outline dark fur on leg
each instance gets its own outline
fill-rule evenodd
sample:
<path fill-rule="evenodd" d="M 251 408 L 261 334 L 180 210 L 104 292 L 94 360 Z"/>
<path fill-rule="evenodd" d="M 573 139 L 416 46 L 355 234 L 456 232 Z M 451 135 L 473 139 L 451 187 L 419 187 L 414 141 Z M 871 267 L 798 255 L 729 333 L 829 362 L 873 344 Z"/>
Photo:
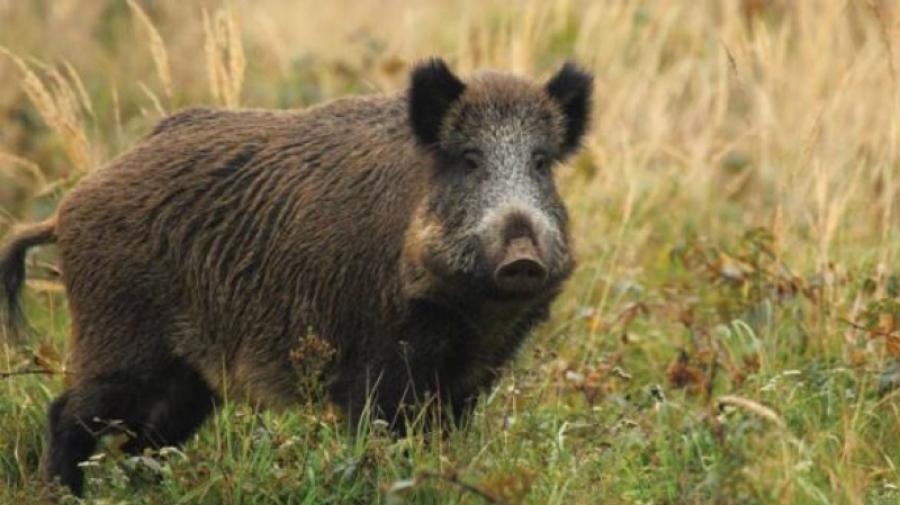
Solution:
<path fill-rule="evenodd" d="M 107 434 L 124 431 L 133 437 L 122 448 L 133 454 L 138 454 L 145 448 L 180 444 L 186 440 L 212 411 L 214 403 L 214 395 L 198 373 L 180 361 L 172 361 L 168 366 L 154 369 L 153 373 L 142 373 L 138 371 L 123 371 L 102 376 L 79 384 L 54 401 L 49 411 L 50 429 L 50 442 L 45 458 L 45 476 L 49 482 L 57 481 L 77 496 L 82 496 L 84 487 L 84 473 L 78 465 L 92 454 L 100 437 Z"/>

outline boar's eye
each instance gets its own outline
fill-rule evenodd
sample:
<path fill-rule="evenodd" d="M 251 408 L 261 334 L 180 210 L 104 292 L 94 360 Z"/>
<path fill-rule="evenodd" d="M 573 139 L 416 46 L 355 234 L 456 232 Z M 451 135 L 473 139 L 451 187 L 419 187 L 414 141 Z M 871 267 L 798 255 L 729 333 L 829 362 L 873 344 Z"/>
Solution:
<path fill-rule="evenodd" d="M 551 165 L 551 160 L 549 156 L 542 152 L 538 151 L 532 155 L 533 160 L 533 164 L 534 168 L 538 173 L 545 174 L 549 172 Z"/>
<path fill-rule="evenodd" d="M 470 172 L 477 170 L 482 166 L 482 155 L 478 150 L 474 149 L 470 149 L 463 152 L 462 157 L 463 163 L 467 171 Z"/>

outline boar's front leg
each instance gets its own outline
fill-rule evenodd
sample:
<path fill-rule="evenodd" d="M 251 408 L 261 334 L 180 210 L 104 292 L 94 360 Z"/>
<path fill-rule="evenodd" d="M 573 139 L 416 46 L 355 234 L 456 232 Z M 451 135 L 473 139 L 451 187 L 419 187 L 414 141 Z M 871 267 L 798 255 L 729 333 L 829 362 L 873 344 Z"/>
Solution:
<path fill-rule="evenodd" d="M 477 385 L 471 383 L 469 370 L 472 362 L 466 342 L 470 339 L 465 328 L 453 315 L 435 306 L 420 304 L 413 313 L 401 339 L 384 346 L 374 359 L 356 369 L 363 371 L 352 382 L 351 393 L 337 396 L 346 398 L 351 422 L 356 423 L 367 408 L 372 418 L 386 420 L 397 435 L 404 435 L 409 425 L 421 423 L 427 432 L 437 425 L 443 428 L 462 422 L 472 410 L 477 394 Z"/>

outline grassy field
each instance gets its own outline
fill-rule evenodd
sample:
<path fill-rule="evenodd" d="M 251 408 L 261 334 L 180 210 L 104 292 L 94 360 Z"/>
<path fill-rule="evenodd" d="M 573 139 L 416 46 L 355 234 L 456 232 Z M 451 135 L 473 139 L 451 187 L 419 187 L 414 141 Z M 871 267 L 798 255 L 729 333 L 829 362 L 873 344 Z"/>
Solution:
<path fill-rule="evenodd" d="M 96 0 L 0 0 L 0 238 L 16 222 L 44 218 L 80 177 L 132 146 L 165 114 L 194 103 L 239 107 L 304 107 L 336 96 L 401 90 L 411 61 L 440 54 L 462 73 L 489 66 L 546 78 L 566 58 L 575 58 L 596 73 L 595 121 L 584 153 L 557 174 L 572 215 L 580 265 L 547 324 L 536 333 L 493 392 L 482 401 L 470 426 L 442 438 L 415 434 L 395 441 L 376 423 L 354 438 L 322 404 L 274 414 L 229 401 L 187 446 L 149 457 L 125 458 L 112 440 L 87 466 L 91 503 L 678 504 L 900 504 L 900 137 L 900 11 L 891 0 L 776 1 L 576 0 L 408 2 L 377 0 L 319 2 L 285 0 L 210 2 Z M 0 378 L 0 503 L 33 503 L 46 495 L 37 470 L 45 443 L 46 405 L 63 387 L 68 323 L 52 247 L 30 259 L 26 309 L 36 330 L 24 345 L 0 345 L 0 371 L 22 373 Z"/>

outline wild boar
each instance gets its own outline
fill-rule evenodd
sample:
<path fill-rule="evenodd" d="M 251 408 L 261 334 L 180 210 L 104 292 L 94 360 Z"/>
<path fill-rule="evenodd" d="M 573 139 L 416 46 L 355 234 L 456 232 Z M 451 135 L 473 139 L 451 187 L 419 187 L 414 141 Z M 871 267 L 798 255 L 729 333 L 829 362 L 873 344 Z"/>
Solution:
<path fill-rule="evenodd" d="M 14 325 L 27 248 L 56 242 L 71 315 L 70 386 L 49 407 L 49 440 L 44 472 L 80 495 L 84 479 L 78 463 L 90 456 L 109 419 L 121 420 L 134 436 L 123 447 L 131 452 L 185 441 L 207 417 L 224 391 L 264 406 L 284 406 L 300 400 L 290 351 L 310 331 L 335 350 L 320 378 L 329 398 L 355 423 L 367 407 L 402 432 L 409 408 L 431 401 L 461 419 L 537 323 L 548 317 L 549 307 L 573 269 L 567 212 L 554 184 L 554 166 L 575 152 L 590 123 L 592 76 L 568 62 L 546 84 L 495 71 L 480 71 L 463 82 L 438 58 L 417 64 L 404 93 L 341 99 L 299 111 L 189 109 L 166 118 L 133 149 L 88 176 L 62 200 L 54 218 L 12 234 L 0 254 L 0 270 L 8 327 Z"/>

